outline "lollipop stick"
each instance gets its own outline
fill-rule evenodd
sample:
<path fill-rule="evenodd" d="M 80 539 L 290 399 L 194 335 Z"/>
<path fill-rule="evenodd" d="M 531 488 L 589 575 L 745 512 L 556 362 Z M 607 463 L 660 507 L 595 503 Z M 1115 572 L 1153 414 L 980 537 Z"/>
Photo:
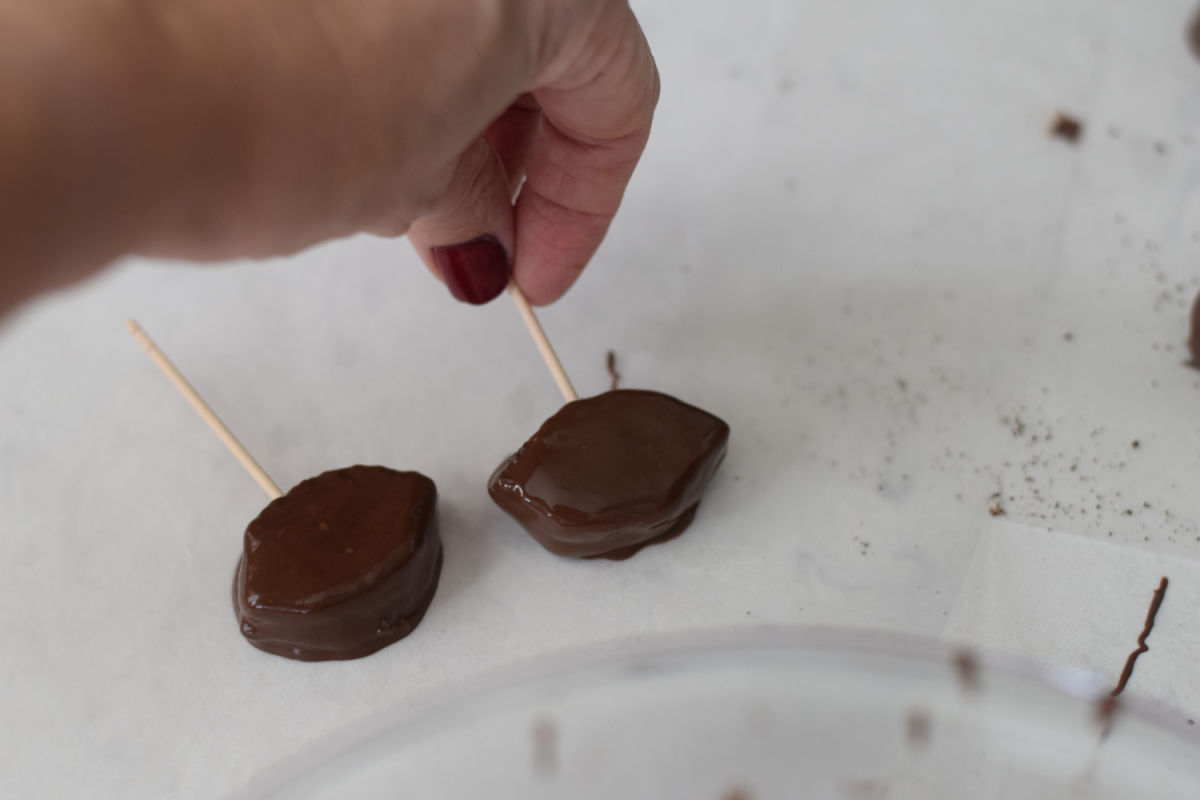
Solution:
<path fill-rule="evenodd" d="M 146 333 L 135 320 L 129 320 L 125 326 L 133 337 L 146 351 L 150 357 L 184 398 L 271 499 L 282 497 L 282 492 L 250 454 Z"/>
<path fill-rule="evenodd" d="M 566 402 L 578 400 L 578 396 L 545 333 L 536 317 L 532 308 L 518 286 L 510 281 L 508 290 L 530 333 Z"/>

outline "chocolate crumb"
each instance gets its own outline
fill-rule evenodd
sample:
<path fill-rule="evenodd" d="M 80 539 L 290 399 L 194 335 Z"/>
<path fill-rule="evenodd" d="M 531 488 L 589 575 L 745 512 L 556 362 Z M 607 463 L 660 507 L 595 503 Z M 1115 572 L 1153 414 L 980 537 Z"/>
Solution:
<path fill-rule="evenodd" d="M 1000 502 L 993 502 L 989 508 L 989 514 L 994 517 L 1006 515 L 1006 512 Z"/>
<path fill-rule="evenodd" d="M 1163 601 L 1168 584 L 1168 578 L 1164 576 L 1154 594 L 1148 610 L 1143 629 L 1137 639 L 1138 647 L 1127 658 L 1117 684 L 1110 694 L 1110 698 L 1115 698 L 1123 692 L 1133 672 L 1135 663 L 1138 657 L 1149 650 L 1146 640 L 1153 628 L 1156 617 Z"/>
<path fill-rule="evenodd" d="M 906 720 L 906 738 L 909 745 L 915 748 L 925 747 L 929 742 L 931 737 L 931 720 L 928 713 L 920 709 L 911 709 L 908 714 Z"/>
<path fill-rule="evenodd" d="M 1131 442 L 1131 448 L 1136 449 L 1140 448 L 1140 441 L 1141 440 L 1136 440 L 1136 439 Z"/>
<path fill-rule="evenodd" d="M 1058 111 L 1052 123 L 1050 130 L 1050 135 L 1054 137 L 1059 138 L 1071 143 L 1077 142 L 1082 135 L 1083 125 L 1078 119 L 1061 111 Z"/>
<path fill-rule="evenodd" d="M 606 356 L 606 367 L 611 379 L 611 390 L 615 391 L 618 389 L 621 376 L 616 367 L 616 353 L 612 350 L 608 350 Z"/>
<path fill-rule="evenodd" d="M 956 652 L 953 657 L 953 663 L 956 670 L 960 687 L 965 691 L 970 692 L 978 691 L 980 687 L 978 660 L 972 651 L 964 649 Z"/>

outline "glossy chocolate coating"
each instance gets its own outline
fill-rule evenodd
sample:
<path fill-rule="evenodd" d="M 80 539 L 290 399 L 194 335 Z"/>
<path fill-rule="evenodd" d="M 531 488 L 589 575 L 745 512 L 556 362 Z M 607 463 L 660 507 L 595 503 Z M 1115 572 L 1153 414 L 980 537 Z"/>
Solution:
<path fill-rule="evenodd" d="M 626 558 L 648 544 L 677 536 L 687 527 L 708 484 L 725 455 L 730 427 L 713 415 L 662 393 L 637 390 L 618 390 L 569 403 L 547 421 L 519 451 L 501 464 L 488 483 L 491 497 L 549 551 L 564 556 Z"/>
<path fill-rule="evenodd" d="M 1188 343 L 1191 356 L 1191 365 L 1200 369 L 1200 294 L 1198 294 L 1194 302 L 1191 317 L 1190 337 Z"/>
<path fill-rule="evenodd" d="M 436 590 L 442 561 L 442 548 L 436 525 L 436 487 L 432 480 L 416 472 L 399 472 L 382 467 L 355 466 L 327 472 L 305 481 L 271 503 L 248 526 L 234 584 L 234 604 L 242 633 L 251 644 L 270 653 L 304 661 L 351 659 L 366 656 L 409 634 L 418 625 Z"/>

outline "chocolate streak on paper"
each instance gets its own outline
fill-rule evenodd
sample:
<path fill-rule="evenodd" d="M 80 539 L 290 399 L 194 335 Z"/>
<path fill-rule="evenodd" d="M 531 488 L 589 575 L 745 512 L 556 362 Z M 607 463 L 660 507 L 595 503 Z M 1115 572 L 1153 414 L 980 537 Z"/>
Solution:
<path fill-rule="evenodd" d="M 1125 688 L 1133 672 L 1135 663 L 1138 657 L 1149 650 L 1146 640 L 1153 628 L 1158 611 L 1163 601 L 1168 584 L 1168 579 L 1164 576 L 1153 596 L 1145 621 L 1143 629 L 1137 640 L 1139 646 L 1128 656 L 1117 684 L 1109 696 L 1114 698 L 1121 694 Z"/>

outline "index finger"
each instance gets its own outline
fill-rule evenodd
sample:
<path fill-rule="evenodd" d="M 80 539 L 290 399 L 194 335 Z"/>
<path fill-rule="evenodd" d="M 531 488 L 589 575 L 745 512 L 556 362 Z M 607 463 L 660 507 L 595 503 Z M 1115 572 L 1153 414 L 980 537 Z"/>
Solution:
<path fill-rule="evenodd" d="M 647 42 L 629 6 L 622 0 L 608 3 L 581 41 L 568 44 L 555 64 L 549 65 L 544 83 L 534 93 L 543 113 L 525 164 L 526 180 L 517 201 L 515 215 L 516 240 L 513 278 L 533 304 L 553 303 L 572 285 L 600 245 L 617 210 L 634 169 L 646 145 L 659 92 L 659 76 Z"/>

